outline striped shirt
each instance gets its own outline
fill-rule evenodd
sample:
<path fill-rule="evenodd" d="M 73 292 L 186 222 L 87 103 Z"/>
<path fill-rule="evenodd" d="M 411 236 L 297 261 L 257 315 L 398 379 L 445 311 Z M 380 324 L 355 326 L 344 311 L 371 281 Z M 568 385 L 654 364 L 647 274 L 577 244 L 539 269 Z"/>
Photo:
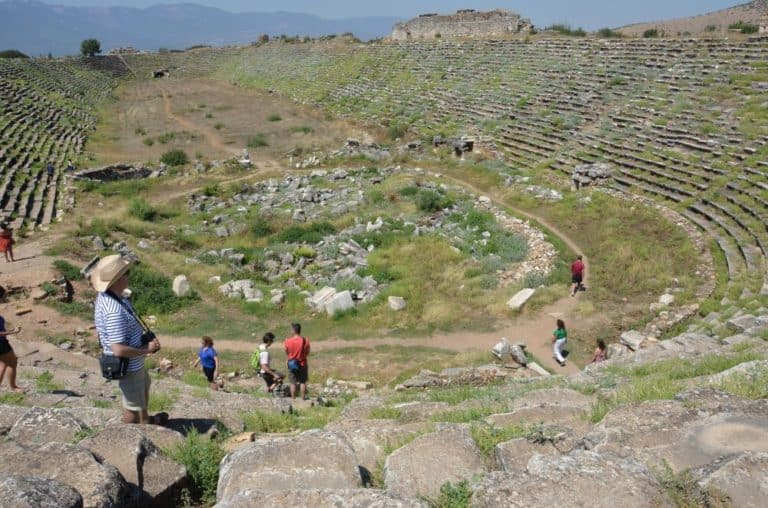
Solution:
<path fill-rule="evenodd" d="M 126 298 L 120 298 L 122 303 L 102 292 L 97 295 L 94 305 L 94 321 L 101 345 L 106 355 L 113 355 L 111 344 L 122 344 L 136 348 L 142 348 L 141 339 L 143 330 L 138 321 L 127 309 L 131 304 Z M 129 359 L 128 372 L 140 371 L 144 366 L 144 356 Z"/>

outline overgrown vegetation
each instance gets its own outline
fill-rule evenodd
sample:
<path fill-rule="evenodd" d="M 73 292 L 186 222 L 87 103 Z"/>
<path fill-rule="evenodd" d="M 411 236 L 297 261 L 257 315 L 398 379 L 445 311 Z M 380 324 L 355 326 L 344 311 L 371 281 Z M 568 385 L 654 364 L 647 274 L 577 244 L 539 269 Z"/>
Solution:
<path fill-rule="evenodd" d="M 653 471 L 662 486 L 669 497 L 678 508 L 722 507 L 731 506 L 731 502 L 727 495 L 713 488 L 703 488 L 688 469 L 675 473 L 665 459 L 662 466 Z"/>
<path fill-rule="evenodd" d="M 195 429 L 191 429 L 182 443 L 167 451 L 171 458 L 186 467 L 191 483 L 191 493 L 192 500 L 200 503 L 204 506 L 212 506 L 216 501 L 216 493 L 219 475 L 219 465 L 225 454 L 220 442 L 227 436 L 221 436 L 215 439 L 199 434 Z"/>
<path fill-rule="evenodd" d="M 161 162 L 170 166 L 181 166 L 189 163 L 189 158 L 185 151 L 180 149 L 174 149 L 164 153 L 160 159 Z"/>
<path fill-rule="evenodd" d="M 172 289 L 171 280 L 159 273 L 153 270 L 145 264 L 137 264 L 131 270 L 130 285 L 133 292 L 132 301 L 137 312 L 142 315 L 150 315 L 169 314 L 179 310 L 200 298 L 195 294 L 182 298 L 175 296 Z"/>
<path fill-rule="evenodd" d="M 552 31 L 562 35 L 580 37 L 586 36 L 586 31 L 581 27 L 574 29 L 570 25 L 564 24 L 554 24 L 543 29 L 547 31 Z"/>

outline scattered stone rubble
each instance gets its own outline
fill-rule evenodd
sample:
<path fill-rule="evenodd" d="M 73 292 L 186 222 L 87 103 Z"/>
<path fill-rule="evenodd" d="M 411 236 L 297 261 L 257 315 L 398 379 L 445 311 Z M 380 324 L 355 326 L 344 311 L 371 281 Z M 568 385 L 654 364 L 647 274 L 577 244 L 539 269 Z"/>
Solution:
<path fill-rule="evenodd" d="M 610 165 L 606 163 L 596 163 L 594 164 L 583 164 L 575 166 L 572 173 L 572 180 L 576 188 L 578 189 L 582 187 L 599 185 L 612 177 L 612 169 Z"/>
<path fill-rule="evenodd" d="M 436 234 L 447 237 L 456 248 L 476 252 L 489 241 L 492 233 L 461 227 L 449 218 L 451 214 L 466 212 L 471 206 L 492 213 L 503 231 L 520 235 L 526 239 L 529 247 L 527 259 L 503 267 L 498 273 L 499 284 L 505 286 L 519 282 L 531 273 L 545 276 L 551 270 L 556 254 L 554 247 L 546 240 L 543 233 L 526 222 L 508 215 L 497 207 L 486 197 L 479 197 L 473 202 L 457 203 L 454 207 L 431 214 L 416 222 L 398 217 L 378 217 L 372 221 L 355 220 L 355 224 L 312 245 L 275 245 L 265 250 L 259 259 L 246 266 L 244 254 L 231 249 L 211 250 L 189 259 L 188 263 L 215 263 L 226 261 L 237 271 L 248 269 L 257 272 L 269 285 L 278 284 L 286 290 L 309 286 L 315 288 L 305 293 L 307 305 L 317 311 L 331 314 L 347 311 L 355 305 L 373 300 L 385 286 L 370 276 L 361 277 L 357 272 L 368 265 L 367 257 L 375 248 L 373 244 L 361 245 L 354 238 L 360 235 L 396 232 L 415 235 Z M 228 236 L 247 227 L 238 218 L 252 207 L 258 207 L 261 215 L 289 214 L 294 222 L 317 221 L 348 213 L 361 205 L 366 198 L 363 189 L 381 182 L 386 177 L 403 169 L 387 168 L 378 171 L 316 170 L 308 176 L 287 175 L 281 180 L 272 180 L 244 186 L 241 191 L 226 201 L 210 196 L 192 194 L 187 203 L 194 212 L 217 213 L 203 223 L 203 229 L 217 236 Z M 219 290 L 229 297 L 261 302 L 264 296 L 256 292 L 255 285 L 242 279 L 221 285 Z M 421 188 L 441 192 L 443 188 L 430 181 L 420 181 Z M 394 300 L 389 304 L 395 311 L 405 309 L 406 301 Z M 412 170 L 415 175 L 424 174 L 419 170 Z M 276 298 L 282 304 L 283 295 Z M 336 290 L 341 286 L 351 289 Z"/>

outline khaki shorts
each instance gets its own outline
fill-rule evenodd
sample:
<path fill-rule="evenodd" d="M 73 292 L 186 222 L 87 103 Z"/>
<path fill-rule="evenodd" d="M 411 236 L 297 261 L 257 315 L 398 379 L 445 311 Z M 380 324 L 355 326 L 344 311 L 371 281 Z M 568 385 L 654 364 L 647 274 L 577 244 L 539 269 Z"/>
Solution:
<path fill-rule="evenodd" d="M 148 409 L 148 394 L 151 381 L 149 374 L 144 367 L 140 370 L 127 373 L 123 378 L 119 379 L 119 386 L 123 395 L 123 407 L 127 410 L 136 412 Z"/>

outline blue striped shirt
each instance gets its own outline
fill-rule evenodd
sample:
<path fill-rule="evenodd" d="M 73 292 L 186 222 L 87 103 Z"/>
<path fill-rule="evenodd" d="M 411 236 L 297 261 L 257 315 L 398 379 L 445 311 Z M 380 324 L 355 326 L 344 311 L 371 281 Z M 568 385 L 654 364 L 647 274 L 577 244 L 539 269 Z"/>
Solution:
<path fill-rule="evenodd" d="M 94 305 L 94 321 L 101 345 L 106 355 L 113 355 L 111 344 L 122 344 L 136 348 L 142 348 L 141 339 L 143 330 L 138 321 L 125 307 L 131 305 L 127 299 L 121 298 L 122 304 L 115 299 L 102 292 L 97 295 Z M 144 366 L 144 356 L 129 359 L 128 372 L 140 371 Z"/>

